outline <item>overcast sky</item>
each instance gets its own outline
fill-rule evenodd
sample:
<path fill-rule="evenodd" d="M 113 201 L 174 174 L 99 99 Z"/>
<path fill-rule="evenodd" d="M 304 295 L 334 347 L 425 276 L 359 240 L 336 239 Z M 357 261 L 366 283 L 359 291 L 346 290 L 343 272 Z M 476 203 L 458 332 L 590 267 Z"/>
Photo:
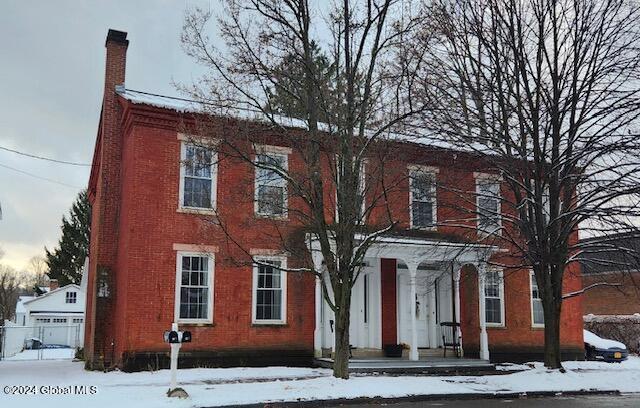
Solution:
<path fill-rule="evenodd" d="M 53 1 L 3 0 L 0 9 L 0 140 L 0 146 L 54 159 L 86 163 L 91 162 L 99 118 L 104 74 L 104 43 L 109 27 L 129 32 L 126 87 L 171 95 L 177 94 L 171 81 L 188 82 L 198 70 L 180 48 L 179 37 L 185 7 L 196 5 L 215 8 L 219 6 L 216 0 L 162 1 L 121 0 L 117 1 Z M 0 246 L 5 254 L 0 262 L 22 270 L 33 255 L 44 255 L 44 247 L 53 248 L 59 239 L 61 218 L 68 210 L 77 194 L 88 182 L 88 167 L 76 167 L 36 160 L 0 150 L 0 199 L 3 215 L 0 225 Z M 10 167 L 65 184 L 61 185 L 22 174 L 3 166 Z"/>

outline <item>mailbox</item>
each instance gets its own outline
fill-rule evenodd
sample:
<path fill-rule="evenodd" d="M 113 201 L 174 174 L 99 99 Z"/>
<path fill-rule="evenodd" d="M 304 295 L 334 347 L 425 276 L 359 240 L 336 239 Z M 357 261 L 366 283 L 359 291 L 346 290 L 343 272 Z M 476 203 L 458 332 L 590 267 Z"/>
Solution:
<path fill-rule="evenodd" d="M 178 332 L 174 331 L 169 331 L 167 336 L 167 340 L 170 344 L 179 343 L 180 343 Z"/>
<path fill-rule="evenodd" d="M 185 331 L 183 332 L 182 333 L 182 340 L 181 338 L 182 343 L 192 342 L 192 335 L 190 331 Z"/>

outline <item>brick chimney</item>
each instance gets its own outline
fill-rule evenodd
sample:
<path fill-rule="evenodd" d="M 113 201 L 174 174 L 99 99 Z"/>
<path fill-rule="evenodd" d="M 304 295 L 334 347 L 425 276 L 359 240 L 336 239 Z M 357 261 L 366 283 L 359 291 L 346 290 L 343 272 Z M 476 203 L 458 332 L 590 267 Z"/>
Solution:
<path fill-rule="evenodd" d="M 106 51 L 105 84 L 105 98 L 114 92 L 116 85 L 124 85 L 125 81 L 126 61 L 126 54 L 129 42 L 127 39 L 127 33 L 117 30 L 109 29 L 105 43 Z"/>
<path fill-rule="evenodd" d="M 100 359 L 107 366 L 113 359 L 114 330 L 111 317 L 116 313 L 115 290 L 111 289 L 111 297 L 98 297 L 96 291 L 98 280 L 108 281 L 110 289 L 117 281 L 116 260 L 119 236 L 118 210 L 120 205 L 122 146 L 123 135 L 121 127 L 122 109 L 116 89 L 125 86 L 126 54 L 129 43 L 126 32 L 109 29 L 105 43 L 106 53 L 104 85 L 101 119 L 96 150 L 100 156 L 99 168 L 92 172 L 92 179 L 89 183 L 95 182 L 95 194 L 92 204 L 91 254 L 89 264 L 89 276 L 86 308 L 87 320 L 85 327 L 85 355 L 90 366 Z"/>
<path fill-rule="evenodd" d="M 57 279 L 50 279 L 49 284 L 49 290 L 50 292 L 55 290 L 59 288 L 59 283 Z"/>

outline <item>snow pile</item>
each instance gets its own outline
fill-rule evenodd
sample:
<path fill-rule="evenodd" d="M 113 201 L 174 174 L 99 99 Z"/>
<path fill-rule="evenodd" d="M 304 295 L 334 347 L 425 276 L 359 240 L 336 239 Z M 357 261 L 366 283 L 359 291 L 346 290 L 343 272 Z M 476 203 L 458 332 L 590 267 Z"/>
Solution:
<path fill-rule="evenodd" d="M 349 381 L 333 378 L 329 369 L 274 367 L 258 368 L 200 369 L 183 369 L 178 372 L 179 383 L 189 392 L 190 398 L 183 400 L 170 399 L 165 396 L 169 382 L 169 371 L 130 373 L 115 372 L 105 373 L 84 371 L 82 362 L 58 361 L 0 361 L 0 382 L 3 386 L 22 385 L 48 386 L 32 395 L 15 395 L 0 393 L 0 406 L 42 406 L 53 407 L 86 406 L 98 408 L 120 406 L 140 408 L 163 407 L 178 408 L 291 401 L 367 397 L 398 397 L 427 394 L 521 393 L 539 391 L 618 390 L 622 392 L 640 392 L 640 357 L 630 357 L 628 361 L 618 364 L 609 364 L 598 362 L 566 362 L 567 373 L 546 369 L 539 363 L 520 366 L 523 370 L 512 374 L 481 376 L 354 376 Z M 54 394 L 49 391 L 77 385 L 97 386 L 97 394 Z"/>
<path fill-rule="evenodd" d="M 599 349 L 603 349 L 605 350 L 611 348 L 615 348 L 626 349 L 626 346 L 624 344 L 614 340 L 604 339 L 587 330 L 583 330 L 584 342 Z"/>

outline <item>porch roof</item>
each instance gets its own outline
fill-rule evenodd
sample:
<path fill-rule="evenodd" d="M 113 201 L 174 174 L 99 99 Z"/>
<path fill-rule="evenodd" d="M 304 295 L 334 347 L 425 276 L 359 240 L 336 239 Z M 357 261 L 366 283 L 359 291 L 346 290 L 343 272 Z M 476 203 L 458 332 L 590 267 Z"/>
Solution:
<path fill-rule="evenodd" d="M 455 262 L 461 264 L 487 262 L 492 255 L 500 250 L 497 246 L 463 241 L 438 233 L 421 236 L 417 234 L 404 235 L 395 231 L 376 238 L 375 242 L 368 248 L 365 257 L 382 258 L 394 258 L 416 266 L 424 262 Z M 309 244 L 312 251 L 319 252 L 319 243 L 315 237 L 309 236 Z M 360 233 L 355 236 L 357 243 L 366 240 L 368 235 Z"/>

